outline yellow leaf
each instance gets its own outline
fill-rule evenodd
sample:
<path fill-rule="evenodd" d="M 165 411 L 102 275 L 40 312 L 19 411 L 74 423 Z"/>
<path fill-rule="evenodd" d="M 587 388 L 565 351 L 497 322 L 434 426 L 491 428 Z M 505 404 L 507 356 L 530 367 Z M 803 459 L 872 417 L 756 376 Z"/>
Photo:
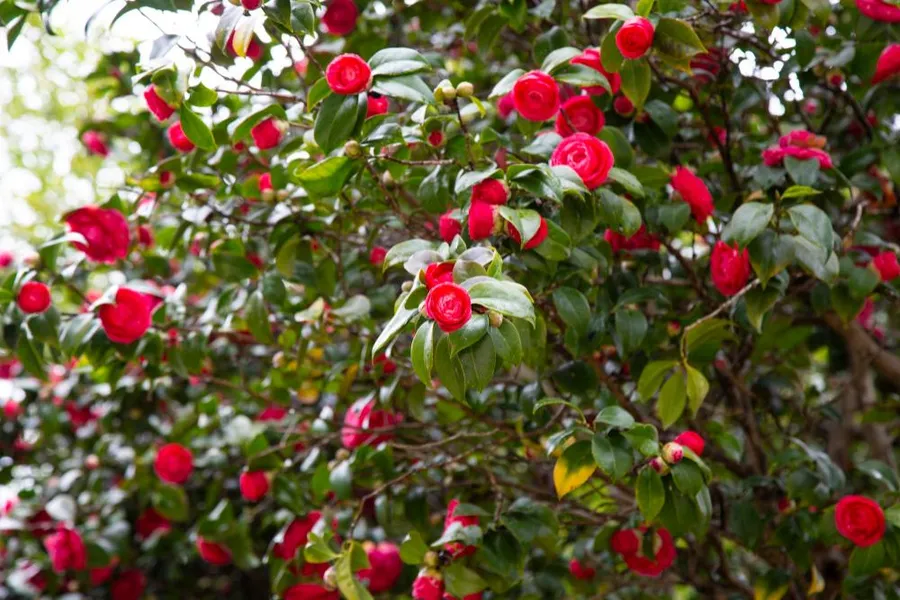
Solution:
<path fill-rule="evenodd" d="M 812 596 L 819 593 L 823 591 L 825 587 L 825 583 L 824 579 L 815 566 L 813 566 L 811 576 L 811 580 L 807 595 Z"/>
<path fill-rule="evenodd" d="M 754 588 L 754 600 L 782 600 L 788 589 L 788 585 L 786 584 L 772 591 L 769 590 L 766 581 L 759 581 Z"/>
<path fill-rule="evenodd" d="M 233 41 L 232 46 L 235 54 L 241 57 L 245 57 L 250 43 L 253 38 L 253 33 L 255 22 L 252 18 L 246 20 L 242 20 L 234 30 L 233 35 Z"/>
<path fill-rule="evenodd" d="M 557 461 L 553 473 L 553 479 L 557 494 L 560 499 L 570 492 L 584 484 L 591 476 L 596 468 L 591 451 L 590 442 L 584 441 L 578 441 L 568 447 Z"/>

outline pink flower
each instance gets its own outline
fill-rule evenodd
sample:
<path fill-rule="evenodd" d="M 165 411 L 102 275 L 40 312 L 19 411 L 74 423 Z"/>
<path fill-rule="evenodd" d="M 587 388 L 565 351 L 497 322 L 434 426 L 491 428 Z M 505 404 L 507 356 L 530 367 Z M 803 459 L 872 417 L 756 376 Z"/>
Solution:
<path fill-rule="evenodd" d="M 90 154 L 98 155 L 106 158 L 109 154 L 109 150 L 107 145 L 105 136 L 99 132 L 92 130 L 88 130 L 83 133 L 81 139 L 82 143 L 86 147 Z"/>
<path fill-rule="evenodd" d="M 742 289 L 749 278 L 751 269 L 748 249 L 739 250 L 736 244 L 731 246 L 720 240 L 714 246 L 711 257 L 711 277 L 716 288 L 725 296 L 732 296 Z"/>
<path fill-rule="evenodd" d="M 605 124 L 605 118 L 602 111 L 594 102 L 590 96 L 575 96 L 565 101 L 562 105 L 555 121 L 555 130 L 561 136 L 566 137 L 576 132 L 581 132 L 593 135 L 599 134 Z"/>
<path fill-rule="evenodd" d="M 327 4 L 326 11 L 322 18 L 322 22 L 326 31 L 332 35 L 341 36 L 345 36 L 349 34 L 354 30 L 358 16 L 358 10 L 353 0 L 333 0 Z"/>
<path fill-rule="evenodd" d="M 286 561 L 293 560 L 299 550 L 306 545 L 309 534 L 321 519 L 322 515 L 320 511 L 312 511 L 304 517 L 294 519 L 288 526 L 284 533 L 282 541 L 274 544 L 273 550 L 273 554 L 279 558 Z"/>
<path fill-rule="evenodd" d="M 369 591 L 376 594 L 390 590 L 401 575 L 403 568 L 403 563 L 400 557 L 399 549 L 395 544 L 388 542 L 383 542 L 376 545 L 367 542 L 367 555 L 370 564 L 369 568 L 358 571 L 357 575 L 362 581 L 367 582 L 367 587 Z"/>
<path fill-rule="evenodd" d="M 461 233 L 462 229 L 462 224 L 457 220 L 451 217 L 452 209 L 441 216 L 439 220 L 439 234 L 442 240 L 448 243 L 451 243 L 455 237 Z"/>
<path fill-rule="evenodd" d="M 166 102 L 158 93 L 155 85 L 149 85 L 146 89 L 143 95 L 150 111 L 159 121 L 165 121 L 175 112 L 175 108 Z"/>
<path fill-rule="evenodd" d="M 859 11 L 865 16 L 875 21 L 894 23 L 900 22 L 900 7 L 880 0 L 856 0 L 856 5 Z"/>
<path fill-rule="evenodd" d="M 378 266 L 382 265 L 386 257 L 387 251 L 384 247 L 376 246 L 371 249 L 369 256 L 369 262 L 374 266 Z"/>
<path fill-rule="evenodd" d="M 576 579 L 588 581 L 594 578 L 596 574 L 596 569 L 592 567 L 583 564 L 574 558 L 569 561 L 569 571 Z"/>
<path fill-rule="evenodd" d="M 653 235 L 647 232 L 645 224 L 642 224 L 636 233 L 627 238 L 623 235 L 611 230 L 607 230 L 604 234 L 604 238 L 610 245 L 614 252 L 624 251 L 645 250 L 650 250 L 655 251 L 659 250 L 660 244 L 659 240 Z"/>
<path fill-rule="evenodd" d="M 714 208 L 712 196 L 704 181 L 688 169 L 678 165 L 670 182 L 673 188 L 690 207 L 693 216 L 698 223 L 703 223 L 712 215 Z"/>
<path fill-rule="evenodd" d="M 892 43 L 883 50 L 877 61 L 875 74 L 872 79 L 872 84 L 876 84 L 881 82 L 900 73 L 900 43 Z M 900 12 L 900 7 L 893 7 Z"/>
<path fill-rule="evenodd" d="M 251 135 L 257 147 L 261 150 L 273 148 L 279 144 L 284 132 L 284 126 L 274 118 L 268 118 L 254 126 L 251 130 Z"/>
<path fill-rule="evenodd" d="M 578 132 L 564 139 L 556 148 L 551 155 L 550 164 L 554 166 L 563 165 L 572 168 L 579 176 L 588 189 L 593 190 L 600 186 L 606 179 L 610 170 L 614 165 L 614 158 L 612 152 L 606 143 L 589 134 Z"/>
<path fill-rule="evenodd" d="M 617 94 L 621 86 L 621 75 L 618 73 L 610 73 L 602 66 L 601 55 L 599 49 L 587 48 L 581 54 L 570 60 L 571 64 L 578 64 L 586 66 L 604 75 L 609 82 L 612 94 Z M 607 92 L 602 86 L 590 86 L 583 89 L 591 95 L 601 95 Z"/>
<path fill-rule="evenodd" d="M 473 515 L 461 516 L 455 514 L 456 510 L 460 503 L 458 499 L 453 499 L 448 505 L 447 514 L 445 518 L 444 529 L 445 534 L 454 524 L 459 524 L 463 527 L 475 526 L 479 525 L 479 520 L 477 516 Z M 473 546 L 466 546 L 460 542 L 451 542 L 444 545 L 445 549 L 455 558 L 474 554 L 477 548 Z"/>
<path fill-rule="evenodd" d="M 62 573 L 68 570 L 74 570 L 79 571 L 87 568 L 87 554 L 85 545 L 80 535 L 74 530 L 64 526 L 60 526 L 55 533 L 47 536 L 44 540 L 44 545 L 49 555 L 54 571 L 58 573 Z"/>
<path fill-rule="evenodd" d="M 872 263 L 879 274 L 881 280 L 885 282 L 890 281 L 900 276 L 900 267 L 896 253 L 889 251 L 884 251 L 873 258 Z"/>
<path fill-rule="evenodd" d="M 363 398 L 354 403 L 346 413 L 344 419 L 344 425 L 341 435 L 342 443 L 345 448 L 354 449 L 364 445 L 370 445 L 375 446 L 383 442 L 393 439 L 393 432 L 370 433 L 369 430 L 391 428 L 402 421 L 402 416 L 389 411 L 375 408 L 377 404 L 377 400 Z"/>
<path fill-rule="evenodd" d="M 414 581 L 412 591 L 412 596 L 414 600 L 442 600 L 444 589 L 444 585 L 440 574 L 436 571 L 428 569 L 422 569 Z"/>

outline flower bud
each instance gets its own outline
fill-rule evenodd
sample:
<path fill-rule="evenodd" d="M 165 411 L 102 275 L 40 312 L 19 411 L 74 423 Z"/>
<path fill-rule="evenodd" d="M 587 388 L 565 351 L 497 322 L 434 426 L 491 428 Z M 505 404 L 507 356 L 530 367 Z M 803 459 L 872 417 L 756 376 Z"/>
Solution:
<path fill-rule="evenodd" d="M 276 196 L 275 191 L 271 189 L 267 189 L 261 192 L 261 199 L 266 202 L 270 203 L 274 201 Z"/>
<path fill-rule="evenodd" d="M 388 189 L 392 189 L 395 187 L 396 183 L 393 177 L 389 171 L 385 171 L 382 175 L 381 180 L 383 185 Z"/>
<path fill-rule="evenodd" d="M 276 199 L 279 201 L 283 201 L 287 199 L 289 197 L 290 193 L 286 190 L 278 190 L 276 193 Z"/>
<path fill-rule="evenodd" d="M 274 355 L 272 360 L 272 364 L 274 368 L 281 368 L 285 366 L 286 362 L 286 358 L 284 352 L 279 351 Z"/>
<path fill-rule="evenodd" d="M 445 102 L 451 102 L 457 98 L 457 92 L 456 88 L 450 86 L 446 86 L 442 88 L 442 94 Z"/>
<path fill-rule="evenodd" d="M 99 456 L 92 454 L 87 456 L 85 460 L 85 465 L 84 465 L 87 470 L 94 470 L 98 468 L 100 464 Z"/>
<path fill-rule="evenodd" d="M 335 568 L 332 566 L 327 569 L 323 575 L 323 581 L 328 591 L 333 591 L 337 589 L 337 577 Z"/>
<path fill-rule="evenodd" d="M 437 87 L 439 88 L 435 88 L 434 93 L 434 97 L 435 101 L 439 103 L 443 103 L 444 99 L 444 97 L 443 88 Z"/>
<path fill-rule="evenodd" d="M 439 558 L 437 552 L 433 551 L 427 551 L 424 556 L 424 564 L 428 567 L 433 568 L 437 567 L 439 562 Z"/>
<path fill-rule="evenodd" d="M 401 287 L 402 291 L 407 292 L 411 290 L 412 288 L 413 282 L 411 281 L 404 281 Z"/>
<path fill-rule="evenodd" d="M 683 447 L 679 444 L 674 442 L 670 442 L 665 444 L 662 450 L 662 457 L 666 463 L 673 465 L 679 463 L 683 458 L 684 454 Z"/>
<path fill-rule="evenodd" d="M 652 469 L 661 475 L 666 475 L 669 471 L 669 467 L 664 461 L 661 457 L 655 457 L 650 460 L 648 464 Z"/>
<path fill-rule="evenodd" d="M 493 310 L 488 311 L 488 317 L 491 327 L 498 328 L 502 325 L 503 321 L 503 315 L 500 313 Z"/>
<path fill-rule="evenodd" d="M 456 88 L 456 92 L 458 96 L 463 98 L 467 98 L 471 97 L 474 93 L 474 86 L 471 82 L 465 81 L 459 84 Z"/>
<path fill-rule="evenodd" d="M 336 453 L 335 458 L 338 460 L 342 460 L 340 461 L 346 460 L 350 457 L 350 453 L 347 449 L 343 448 L 340 448 Z"/>
<path fill-rule="evenodd" d="M 347 157 L 352 158 L 358 158 L 362 156 L 362 149 L 358 141 L 354 140 L 350 140 L 345 143 L 344 148 L 344 152 Z"/>

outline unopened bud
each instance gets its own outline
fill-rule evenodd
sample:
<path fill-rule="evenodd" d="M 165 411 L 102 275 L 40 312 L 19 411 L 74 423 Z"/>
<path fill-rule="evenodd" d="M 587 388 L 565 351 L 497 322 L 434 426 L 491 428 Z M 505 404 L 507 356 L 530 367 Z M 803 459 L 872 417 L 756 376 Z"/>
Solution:
<path fill-rule="evenodd" d="M 662 450 L 662 457 L 667 464 L 673 465 L 679 463 L 683 458 L 684 454 L 683 447 L 679 444 L 675 442 L 670 442 L 665 444 Z"/>
<path fill-rule="evenodd" d="M 467 98 L 471 97 L 474 93 L 474 85 L 470 82 L 465 81 L 456 86 L 456 92 L 458 96 L 463 98 Z"/>
<path fill-rule="evenodd" d="M 424 556 L 424 564 L 428 567 L 433 568 L 437 567 L 439 562 L 439 558 L 437 552 L 433 551 L 427 551 Z"/>
<path fill-rule="evenodd" d="M 335 457 L 338 460 L 342 461 L 347 460 L 350 456 L 350 451 L 344 448 L 342 448 L 337 450 Z"/>
<path fill-rule="evenodd" d="M 267 189 L 261 192 L 261 199 L 269 204 L 275 200 L 275 191 L 271 189 Z"/>
<path fill-rule="evenodd" d="M 358 141 L 354 140 L 350 140 L 345 143 L 344 148 L 344 152 L 347 157 L 352 158 L 358 158 L 362 156 L 362 149 Z"/>
<path fill-rule="evenodd" d="M 649 462 L 649 466 L 655 471 L 661 475 L 666 475 L 669 471 L 669 467 L 664 461 L 661 457 L 653 457 Z"/>
<path fill-rule="evenodd" d="M 276 199 L 279 201 L 283 201 L 287 199 L 290 195 L 290 194 L 288 190 L 278 190 L 276 193 Z"/>
<path fill-rule="evenodd" d="M 282 368 L 286 363 L 286 358 L 284 352 L 278 351 L 273 357 L 272 361 L 273 367 L 278 368 Z"/>
<path fill-rule="evenodd" d="M 407 292 L 409 292 L 412 288 L 413 282 L 411 281 L 404 281 L 401 287 L 402 291 Z"/>
<path fill-rule="evenodd" d="M 382 183 L 386 188 L 391 189 L 395 187 L 396 183 L 393 177 L 389 171 L 385 171 L 382 175 L 381 179 Z"/>
<path fill-rule="evenodd" d="M 491 327 L 498 328 L 502 325 L 503 321 L 503 315 L 497 311 L 491 310 L 488 313 L 488 317 Z"/>
<path fill-rule="evenodd" d="M 439 88 L 435 88 L 434 93 L 434 97 L 435 101 L 439 103 L 443 103 L 444 99 L 444 97 L 443 88 L 437 87 Z"/>
<path fill-rule="evenodd" d="M 326 571 L 323 575 L 323 582 L 325 586 L 328 591 L 335 591 L 337 588 L 337 577 L 336 570 L 333 565 L 326 570 Z"/>
<path fill-rule="evenodd" d="M 99 456 L 93 454 L 86 456 L 85 463 L 85 468 L 89 470 L 94 470 L 98 468 L 100 464 Z"/>
<path fill-rule="evenodd" d="M 457 91 L 455 87 L 447 86 L 442 88 L 442 92 L 445 102 L 450 102 L 456 99 L 457 95 Z"/>

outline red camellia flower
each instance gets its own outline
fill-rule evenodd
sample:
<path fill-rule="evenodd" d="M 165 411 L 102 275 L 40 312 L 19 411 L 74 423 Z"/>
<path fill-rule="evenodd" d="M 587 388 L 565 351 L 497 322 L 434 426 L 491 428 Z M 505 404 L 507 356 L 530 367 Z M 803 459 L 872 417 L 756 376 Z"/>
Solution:
<path fill-rule="evenodd" d="M 177 443 L 170 443 L 161 447 L 157 453 L 154 463 L 154 471 L 161 480 L 167 483 L 174 484 L 182 484 L 187 481 L 193 470 L 193 456 L 190 450 Z"/>
<path fill-rule="evenodd" d="M 715 244 L 711 256 L 711 277 L 716 288 L 725 296 L 732 296 L 742 289 L 749 278 L 751 270 L 748 249 L 739 250 L 736 243 L 733 247 L 720 240 Z"/>
<path fill-rule="evenodd" d="M 154 239 L 152 231 L 147 225 L 142 225 L 137 228 L 138 237 L 138 241 L 139 245 L 147 248 L 152 247 L 154 243 Z"/>
<path fill-rule="evenodd" d="M 353 0 L 333 0 L 328 3 L 325 13 L 322 18 L 322 22 L 327 32 L 333 35 L 342 36 L 348 35 L 354 30 L 358 16 L 358 10 Z"/>
<path fill-rule="evenodd" d="M 170 117 L 175 111 L 175 107 L 170 105 L 158 94 L 155 85 L 150 85 L 145 89 L 143 96 L 151 113 L 160 121 L 164 121 Z"/>
<path fill-rule="evenodd" d="M 560 95 L 559 88 L 555 80 L 549 75 L 541 71 L 535 70 L 521 76 L 514 85 L 512 93 L 515 110 L 524 118 L 531 121 L 545 121 L 551 118 L 557 113 L 560 103 Z"/>
<path fill-rule="evenodd" d="M 823 149 L 827 141 L 824 137 L 818 136 L 807 131 L 799 130 L 780 137 L 778 146 L 768 148 L 762 152 L 763 162 L 768 166 L 780 166 L 786 156 L 790 156 L 799 160 L 806 160 L 817 159 L 822 169 L 831 169 L 833 165 L 830 155 Z"/>
<path fill-rule="evenodd" d="M 867 497 L 856 495 L 843 496 L 836 506 L 835 513 L 835 524 L 838 532 L 859 547 L 866 547 L 874 545 L 883 538 L 886 528 L 886 524 L 884 512 L 877 502 Z"/>
<path fill-rule="evenodd" d="M 631 529 L 623 529 L 615 532 L 610 539 L 610 546 L 613 551 L 621 555 L 628 555 L 637 553 L 640 547 L 640 540 L 635 530 Z"/>
<path fill-rule="evenodd" d="M 426 268 L 424 276 L 424 282 L 429 290 L 442 283 L 448 282 L 453 283 L 453 271 L 455 264 L 454 260 L 445 262 L 429 264 Z"/>
<path fill-rule="evenodd" d="M 458 330 L 469 321 L 472 313 L 471 299 L 468 292 L 462 287 L 454 283 L 441 283 L 430 289 L 425 300 L 425 309 L 428 317 L 436 321 L 441 330 L 448 333 Z"/>
<path fill-rule="evenodd" d="M 99 307 L 98 314 L 103 328 L 108 338 L 115 343 L 129 344 L 139 339 L 150 328 L 152 311 L 154 307 L 154 301 L 150 296 L 122 286 L 117 290 L 114 304 L 105 304 Z"/>
<path fill-rule="evenodd" d="M 340 600 L 340 593 L 337 591 L 331 591 L 320 584 L 301 583 L 288 588 L 284 593 L 284 600 Z"/>
<path fill-rule="evenodd" d="M 242 7 L 248 10 L 254 10 L 259 8 L 262 4 L 262 0 L 241 0 Z"/>
<path fill-rule="evenodd" d="M 414 600 L 442 600 L 444 591 L 444 584 L 439 572 L 429 569 L 421 569 L 413 583 L 412 592 L 412 596 Z"/>
<path fill-rule="evenodd" d="M 692 215 L 698 223 L 703 223 L 712 215 L 714 208 L 712 196 L 704 181 L 686 168 L 678 165 L 670 182 L 673 188 L 690 207 Z"/>
<path fill-rule="evenodd" d="M 106 144 L 104 135 L 96 131 L 90 130 L 84 132 L 81 137 L 82 144 L 86 147 L 90 154 L 98 155 L 106 158 L 109 154 L 109 150 Z"/>
<path fill-rule="evenodd" d="M 876 64 L 876 69 L 872 79 L 872 84 L 876 84 L 881 82 L 900 73 L 900 43 L 892 43 L 885 48 L 880 55 Z M 900 8 L 894 6 L 898 11 Z"/>
<path fill-rule="evenodd" d="M 54 571 L 60 573 L 70 570 L 80 571 L 87 569 L 87 552 L 84 542 L 76 530 L 60 525 L 56 532 L 44 538 L 43 543 L 48 554 Z"/>
<path fill-rule="evenodd" d="M 345 414 L 344 423 L 341 434 L 342 443 L 346 449 L 354 449 L 364 445 L 370 445 L 375 446 L 383 442 L 393 439 L 393 434 L 389 432 L 381 432 L 374 434 L 367 431 L 372 429 L 379 430 L 389 428 L 402 421 L 402 416 L 386 410 L 376 408 L 377 404 L 376 398 L 368 399 L 363 398 L 355 402 Z"/>
<path fill-rule="evenodd" d="M 507 119 L 515 110 L 515 104 L 512 92 L 511 92 L 499 98 L 497 108 L 499 116 L 503 119 Z"/>
<path fill-rule="evenodd" d="M 135 569 L 130 569 L 121 573 L 111 586 L 110 591 L 112 600 L 140 600 L 143 596 L 146 585 L 146 578 L 142 571 Z"/>
<path fill-rule="evenodd" d="M 658 528 L 653 533 L 654 537 L 653 544 L 654 554 L 652 558 L 642 554 L 642 545 L 639 541 L 632 552 L 620 552 L 628 567 L 637 574 L 650 577 L 657 577 L 674 562 L 676 552 L 672 537 L 669 531 L 664 528 Z M 643 535 L 647 535 L 647 528 L 642 526 L 639 530 Z M 623 544 L 628 550 L 632 548 L 630 541 L 627 545 Z M 638 541 L 636 533 L 634 540 Z"/>
<path fill-rule="evenodd" d="M 302 518 L 296 518 L 290 523 L 284 533 L 282 541 L 274 544 L 273 549 L 273 554 L 277 557 L 287 561 L 293 560 L 299 549 L 306 545 L 310 533 L 321 519 L 322 515 L 320 511 L 312 511 Z"/>
<path fill-rule="evenodd" d="M 90 569 L 90 581 L 93 586 L 100 586 L 110 579 L 118 563 L 118 559 L 113 558 L 109 564 L 103 567 L 94 568 Z"/>
<path fill-rule="evenodd" d="M 387 251 L 384 247 L 376 246 L 371 249 L 369 256 L 369 263 L 375 266 L 379 266 L 383 263 L 387 253 Z"/>
<path fill-rule="evenodd" d="M 705 446 L 705 440 L 697 433 L 691 430 L 687 430 L 678 435 L 674 440 L 677 443 L 692 450 L 698 457 L 702 456 Z"/>
<path fill-rule="evenodd" d="M 606 179 L 610 170 L 614 165 L 614 157 L 608 145 L 595 137 L 588 134 L 579 132 L 564 139 L 556 148 L 551 155 L 550 164 L 554 166 L 563 165 L 570 167 L 578 174 L 587 188 L 593 190 L 600 186 Z"/>
<path fill-rule="evenodd" d="M 230 550 L 226 547 L 220 544 L 210 541 L 198 536 L 196 543 L 198 552 L 203 560 L 211 564 L 221 566 L 229 564 L 232 559 Z"/>
<path fill-rule="evenodd" d="M 397 368 L 396 363 L 389 358 L 385 353 L 381 353 L 373 358 L 372 364 L 376 367 L 381 366 L 381 372 L 385 375 L 389 375 L 395 373 Z M 367 365 L 367 371 L 369 368 Z"/>
<path fill-rule="evenodd" d="M 631 59 L 636 59 L 642 57 L 652 45 L 654 37 L 654 25 L 646 18 L 637 16 L 626 20 L 622 26 L 616 34 L 615 41 L 618 49 L 624 58 Z"/>
<path fill-rule="evenodd" d="M 139 538 L 146 539 L 150 537 L 157 532 L 166 533 L 171 530 L 171 522 L 151 507 L 146 509 L 136 520 L 135 525 L 135 531 Z"/>
<path fill-rule="evenodd" d="M 658 251 L 660 246 L 659 240 L 653 235 L 647 232 L 645 224 L 642 224 L 635 234 L 627 238 L 623 235 L 612 230 L 606 230 L 604 234 L 604 238 L 610 245 L 614 252 L 624 251 L 647 250 Z"/>
<path fill-rule="evenodd" d="M 272 180 L 271 173 L 267 172 L 260 176 L 258 183 L 259 190 L 262 192 L 273 190 Z"/>
<path fill-rule="evenodd" d="M 612 94 L 617 94 L 621 86 L 621 75 L 618 73 L 610 73 L 602 66 L 601 55 L 599 49 L 587 48 L 579 55 L 570 60 L 571 64 L 581 64 L 599 72 L 605 76 L 609 83 Z M 601 86 L 589 86 L 582 89 L 590 94 L 595 95 L 601 95 L 606 93 L 606 89 Z"/>
<path fill-rule="evenodd" d="M 584 565 L 576 559 L 574 558 L 569 561 L 569 570 L 573 577 L 580 580 L 590 580 L 594 578 L 596 574 L 596 569 L 592 567 Z"/>
<path fill-rule="evenodd" d="M 192 141 L 188 138 L 184 132 L 180 121 L 179 121 L 172 124 L 167 131 L 167 135 L 170 143 L 177 151 L 185 153 L 194 150 L 195 146 Z"/>
<path fill-rule="evenodd" d="M 369 92 L 367 95 L 367 112 L 366 117 L 367 119 L 378 115 L 387 113 L 389 109 L 389 103 L 388 98 L 374 92 Z"/>
<path fill-rule="evenodd" d="M 865 16 L 873 20 L 883 22 L 896 23 L 900 22 L 900 7 L 880 0 L 856 0 L 856 5 L 859 11 Z"/>
<path fill-rule="evenodd" d="M 245 57 L 250 59 L 254 62 L 262 58 L 263 48 L 254 36 L 248 44 L 245 53 Z M 226 46 L 228 53 L 232 56 L 237 56 L 237 53 L 234 47 L 234 42 L 235 32 L 232 32 L 228 39 Z"/>
<path fill-rule="evenodd" d="M 719 47 L 712 47 L 705 53 L 696 55 L 691 59 L 690 66 L 696 80 L 703 84 L 708 83 L 716 79 L 721 69 L 722 61 L 726 54 Z"/>
<path fill-rule="evenodd" d="M 479 518 L 475 515 L 457 515 L 456 510 L 460 503 L 457 499 L 453 499 L 448 505 L 447 513 L 445 518 L 444 529 L 445 534 L 454 524 L 458 524 L 464 527 L 475 526 L 479 525 Z M 451 542 L 444 545 L 444 549 L 448 552 L 455 558 L 474 554 L 477 548 L 473 546 L 467 546 L 460 542 Z"/>
<path fill-rule="evenodd" d="M 269 489 L 269 481 L 265 472 L 261 471 L 249 471 L 241 474 L 239 480 L 239 485 L 242 496 L 248 501 L 255 502 L 259 500 L 265 496 Z"/>
<path fill-rule="evenodd" d="M 439 218 L 439 234 L 442 240 L 448 243 L 451 243 L 455 237 L 461 233 L 462 229 L 462 224 L 457 220 L 451 217 L 452 209 L 449 210 Z"/>
<path fill-rule="evenodd" d="M 615 97 L 613 104 L 614 111 L 621 116 L 628 117 L 634 113 L 635 108 L 630 99 L 623 95 L 620 95 Z"/>
<path fill-rule="evenodd" d="M 13 254 L 9 252 L 4 251 L 0 253 L 0 268 L 4 268 L 8 267 L 12 263 L 14 259 Z"/>
<path fill-rule="evenodd" d="M 474 241 L 478 241 L 490 237 L 496 230 L 500 222 L 499 213 L 496 205 L 478 202 L 471 204 L 468 215 L 468 230 L 470 238 Z"/>
<path fill-rule="evenodd" d="M 256 146 L 261 150 L 271 149 L 280 143 L 284 130 L 283 125 L 272 116 L 254 126 L 251 130 L 251 135 Z"/>
<path fill-rule="evenodd" d="M 885 282 L 890 281 L 900 276 L 900 267 L 896 253 L 889 251 L 884 251 L 873 258 L 872 263 L 879 274 L 881 280 Z"/>
<path fill-rule="evenodd" d="M 130 234 L 127 222 L 120 211 L 113 209 L 104 209 L 91 205 L 76 210 L 66 215 L 65 220 L 68 231 L 80 234 L 85 238 L 86 244 L 76 241 L 71 243 L 75 248 L 85 253 L 88 259 L 95 262 L 111 264 L 126 256 L 130 242 Z"/>
<path fill-rule="evenodd" d="M 275 405 L 269 405 L 257 416 L 256 420 L 262 422 L 280 421 L 282 419 L 287 415 L 287 409 L 283 407 Z"/>
<path fill-rule="evenodd" d="M 483 596 L 482 591 L 477 593 L 463 596 L 461 600 L 476 600 L 482 600 Z M 460 600 L 454 596 L 446 592 L 443 596 L 443 600 Z"/>
<path fill-rule="evenodd" d="M 336 94 L 345 95 L 357 94 L 367 89 L 372 84 L 372 71 L 367 62 L 356 54 L 341 54 L 333 59 L 326 68 L 325 74 L 326 80 L 331 90 Z"/>
<path fill-rule="evenodd" d="M 548 228 L 546 220 L 542 217 L 540 219 L 540 224 L 534 235 L 525 243 L 524 248 L 526 250 L 538 247 L 548 236 Z M 521 246 L 522 241 L 519 231 L 515 228 L 511 222 L 507 222 L 507 233 L 513 240 L 517 244 Z"/>
<path fill-rule="evenodd" d="M 590 96 L 583 96 L 571 97 L 563 103 L 555 122 L 555 130 L 561 136 L 566 137 L 576 132 L 581 132 L 593 135 L 597 134 L 604 128 L 605 120 L 602 110 L 596 106 Z"/>
<path fill-rule="evenodd" d="M 392 588 L 401 575 L 403 568 L 403 563 L 400 557 L 399 549 L 394 543 L 384 542 L 376 544 L 368 542 L 364 544 L 370 564 L 369 568 L 363 569 L 357 572 L 357 576 L 365 583 L 369 591 L 376 594 L 387 591 Z"/>
<path fill-rule="evenodd" d="M 34 281 L 30 281 L 22 285 L 17 297 L 17 304 L 22 311 L 27 314 L 33 314 L 42 313 L 48 309 L 51 303 L 50 287 L 43 283 Z"/>
<path fill-rule="evenodd" d="M 475 185 L 472 189 L 472 194 L 471 198 L 473 203 L 483 203 L 495 205 L 505 205 L 509 197 L 509 190 L 505 184 L 501 180 L 491 178 L 483 181 Z"/>

